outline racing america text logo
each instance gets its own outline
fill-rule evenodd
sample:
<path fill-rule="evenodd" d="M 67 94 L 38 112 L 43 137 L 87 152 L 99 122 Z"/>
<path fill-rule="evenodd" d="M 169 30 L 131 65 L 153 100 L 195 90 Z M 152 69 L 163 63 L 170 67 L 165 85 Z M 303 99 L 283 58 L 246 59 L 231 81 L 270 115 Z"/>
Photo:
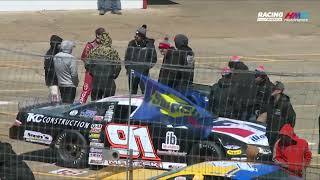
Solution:
<path fill-rule="evenodd" d="M 165 143 L 162 143 L 162 149 L 166 150 L 177 151 L 181 148 L 179 147 L 181 146 L 177 145 L 177 138 L 173 131 L 168 131 L 166 134 L 166 136 Z"/>

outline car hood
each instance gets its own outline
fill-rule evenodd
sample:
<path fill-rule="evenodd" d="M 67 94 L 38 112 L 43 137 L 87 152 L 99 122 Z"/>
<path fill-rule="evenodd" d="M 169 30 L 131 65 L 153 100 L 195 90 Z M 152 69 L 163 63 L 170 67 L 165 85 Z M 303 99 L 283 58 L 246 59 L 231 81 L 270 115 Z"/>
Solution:
<path fill-rule="evenodd" d="M 265 134 L 266 132 L 266 127 L 262 125 L 255 123 L 237 120 L 227 118 L 223 118 L 219 117 L 213 122 L 212 132 L 229 136 L 247 144 L 257 145 L 262 146 L 268 146 L 268 140 Z"/>

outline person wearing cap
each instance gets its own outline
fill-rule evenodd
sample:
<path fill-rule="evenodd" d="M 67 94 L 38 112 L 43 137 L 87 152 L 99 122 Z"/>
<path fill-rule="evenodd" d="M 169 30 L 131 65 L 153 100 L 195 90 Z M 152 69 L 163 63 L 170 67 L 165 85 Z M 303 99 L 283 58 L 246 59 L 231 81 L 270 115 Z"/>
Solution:
<path fill-rule="evenodd" d="M 233 90 L 231 84 L 232 76 L 232 72 L 230 68 L 228 67 L 224 67 L 221 72 L 221 77 L 218 81 L 218 82 L 212 85 L 208 99 L 209 99 L 209 110 L 214 114 L 220 117 L 233 118 L 234 118 L 234 114 L 238 114 L 233 112 L 234 98 L 234 88 Z"/>
<path fill-rule="evenodd" d="M 275 85 L 271 82 L 265 70 L 264 66 L 260 65 L 255 70 L 255 82 L 257 87 L 256 92 L 256 101 L 255 110 L 260 111 L 262 107 L 266 104 L 268 104 L 268 99 L 269 101 L 272 93 L 272 90 Z"/>
<path fill-rule="evenodd" d="M 177 78 L 179 82 L 177 87 L 175 88 L 179 89 L 184 90 L 192 86 L 193 84 L 194 73 L 195 61 L 193 49 L 189 47 L 189 40 L 187 36 L 183 34 L 177 34 L 174 39 L 176 50 L 173 55 L 173 61 L 177 61 L 179 66 L 177 68 L 178 74 Z"/>
<path fill-rule="evenodd" d="M 58 86 L 58 81 L 55 71 L 54 65 L 53 58 L 60 50 L 60 46 L 63 39 L 60 37 L 56 35 L 52 35 L 50 39 L 50 47 L 49 49 L 46 53 L 44 57 L 44 61 L 45 79 L 45 83 L 46 85 L 49 89 L 49 100 L 52 102 L 56 102 L 60 101 L 60 96 Z"/>
<path fill-rule="evenodd" d="M 306 168 L 310 165 L 312 157 L 312 154 L 309 148 L 308 142 L 307 141 L 303 139 L 298 137 L 294 132 L 294 131 L 293 127 L 289 124 L 284 124 L 280 130 L 280 134 L 279 138 L 275 144 L 273 155 L 273 159 L 275 163 L 287 169 L 293 174 L 300 177 L 303 177 L 304 172 Z"/>
<path fill-rule="evenodd" d="M 159 75 L 158 82 L 168 86 L 168 87 L 175 88 L 177 81 L 176 82 L 177 73 L 175 65 L 178 65 L 178 63 L 173 62 L 173 61 L 172 55 L 175 48 L 171 46 L 170 42 L 168 37 L 165 37 L 163 41 L 160 42 L 158 47 L 160 51 L 160 52 L 163 56 L 163 60 Z"/>
<path fill-rule="evenodd" d="M 268 104 L 263 107 L 259 116 L 257 120 L 266 123 L 266 135 L 268 139 L 269 143 L 269 147 L 270 146 L 272 150 L 276 141 L 279 137 L 279 132 L 282 127 L 286 124 L 290 124 L 293 128 L 295 126 L 296 114 L 291 104 L 289 96 L 283 93 L 284 89 L 284 86 L 282 82 L 276 81 L 276 83 L 272 90 L 272 93 Z"/>
<path fill-rule="evenodd" d="M 228 67 L 233 70 L 247 70 L 249 69 L 247 65 L 244 64 L 244 62 L 240 61 L 241 57 L 239 56 L 231 56 L 229 61 L 228 63 Z"/>
<path fill-rule="evenodd" d="M 89 54 L 93 49 L 97 48 L 102 45 L 101 40 L 102 34 L 106 32 L 106 31 L 104 28 L 100 27 L 95 30 L 95 38 L 92 42 L 88 42 L 83 50 L 81 57 L 81 60 L 85 63 L 88 59 Z M 92 91 L 92 77 L 90 73 L 86 70 L 85 75 L 84 82 L 81 94 L 80 95 L 80 103 L 86 103 L 88 98 L 90 95 Z M 112 39 L 108 36 L 110 39 L 109 41 Z"/>
<path fill-rule="evenodd" d="M 60 52 L 54 56 L 54 61 L 55 71 L 57 76 L 59 89 L 61 94 L 62 102 L 65 103 L 69 104 L 73 103 L 76 95 L 76 89 L 78 85 L 79 81 L 78 77 L 77 66 L 76 58 L 72 55 L 72 52 L 75 47 L 75 43 L 73 41 L 65 40 L 61 42 L 61 52 Z"/>
<path fill-rule="evenodd" d="M 128 45 L 125 55 L 125 67 L 127 71 L 128 79 L 130 90 L 132 94 L 137 94 L 138 90 L 138 86 L 140 86 L 141 93 L 144 94 L 145 88 L 144 82 L 139 80 L 141 78 L 132 76 L 131 71 L 136 71 L 146 76 L 149 76 L 149 70 L 156 64 L 157 60 L 157 54 L 155 49 L 154 40 L 147 37 L 147 25 L 143 25 L 136 31 L 135 35 L 134 40 L 131 40 Z M 132 86 L 131 84 L 132 81 Z"/>
<path fill-rule="evenodd" d="M 111 12 L 112 14 L 116 14 L 121 15 L 122 13 L 120 11 L 120 6 L 122 5 L 118 5 L 121 3 L 120 0 L 98 0 L 97 4 L 98 6 L 99 15 L 104 15 L 111 7 Z"/>
<path fill-rule="evenodd" d="M 86 68 L 93 78 L 92 87 L 91 100 L 98 100 L 107 97 L 115 95 L 116 89 L 116 85 L 115 80 L 118 76 L 121 70 L 121 65 L 120 58 L 118 53 L 112 46 L 112 41 L 108 33 L 104 32 L 101 36 L 100 41 L 101 45 L 96 48 L 91 50 L 88 57 L 90 59 L 86 63 Z"/>

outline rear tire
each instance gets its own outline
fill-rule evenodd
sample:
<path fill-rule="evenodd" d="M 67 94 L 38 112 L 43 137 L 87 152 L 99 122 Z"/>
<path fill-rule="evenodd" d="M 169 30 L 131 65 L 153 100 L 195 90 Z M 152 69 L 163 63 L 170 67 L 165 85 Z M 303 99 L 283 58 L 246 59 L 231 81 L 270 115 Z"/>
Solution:
<path fill-rule="evenodd" d="M 88 166 L 88 145 L 87 141 L 84 136 L 77 131 L 73 130 L 67 130 L 69 131 L 64 131 L 57 139 L 54 145 L 54 149 L 56 150 L 57 154 L 57 165 L 70 168 L 84 168 Z"/>
<path fill-rule="evenodd" d="M 193 145 L 190 151 L 188 161 L 187 159 L 187 164 L 190 165 L 202 162 L 215 160 L 219 159 L 223 159 L 225 156 L 221 149 L 221 147 L 215 143 L 210 141 L 201 141 L 203 142 L 196 143 Z"/>

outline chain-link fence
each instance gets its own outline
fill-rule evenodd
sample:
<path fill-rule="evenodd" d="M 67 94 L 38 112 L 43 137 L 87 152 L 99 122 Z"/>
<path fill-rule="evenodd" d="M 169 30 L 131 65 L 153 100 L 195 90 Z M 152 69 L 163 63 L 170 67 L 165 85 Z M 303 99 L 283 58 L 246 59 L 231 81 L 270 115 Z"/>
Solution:
<path fill-rule="evenodd" d="M 10 143 L 16 153 L 20 155 L 16 159 L 12 157 L 4 172 L 5 176 L 21 169 L 14 163 L 25 159 L 37 179 L 44 179 L 45 174 L 54 174 L 57 169 L 80 167 L 88 175 L 73 175 L 82 178 L 100 179 L 107 177 L 114 179 L 145 179 L 161 174 L 166 170 L 173 169 L 200 162 L 215 160 L 214 163 L 201 164 L 167 174 L 156 178 L 172 179 L 179 177 L 183 179 L 201 178 L 206 179 L 217 179 L 220 175 L 226 179 L 245 170 L 247 177 L 251 173 L 256 174 L 261 171 L 258 165 L 239 162 L 217 160 L 246 160 L 247 144 L 253 144 L 259 148 L 252 151 L 261 154 L 270 154 L 264 134 L 265 124 L 255 122 L 253 118 L 250 122 L 234 120 L 241 119 L 246 120 L 253 116 L 257 117 L 255 106 L 251 106 L 251 115 L 244 115 L 243 109 L 248 112 L 249 97 L 240 101 L 236 95 L 244 92 L 253 96 L 258 91 L 249 83 L 255 83 L 255 69 L 260 65 L 264 65 L 266 73 L 272 82 L 281 81 L 284 85 L 284 93 L 289 96 L 295 115 L 295 134 L 307 141 L 312 153 L 311 165 L 306 172 L 307 179 L 317 179 L 319 175 L 318 170 L 319 164 L 318 155 L 319 129 L 318 125 L 320 97 L 320 83 L 317 68 L 320 62 L 314 57 L 303 61 L 296 57 L 241 57 L 251 71 L 240 71 L 239 74 L 249 75 L 252 79 L 246 79 L 235 85 L 235 81 L 231 81 L 233 92 L 225 89 L 218 93 L 211 88 L 221 77 L 222 68 L 228 65 L 229 56 L 213 57 L 207 52 L 195 52 L 194 61 L 194 76 L 188 67 L 188 61 L 184 64 L 178 59 L 188 59 L 193 65 L 189 52 L 172 52 L 166 62 L 173 62 L 177 59 L 177 63 L 166 66 L 162 64 L 163 56 L 158 52 L 158 61 L 145 64 L 122 60 L 125 55 L 123 46 L 118 63 L 108 61 L 100 62 L 99 57 L 85 63 L 78 58 L 76 60 L 79 84 L 75 89 L 75 104 L 56 104 L 56 99 L 48 94 L 59 91 L 47 87 L 45 81 L 44 56 L 19 50 L 0 49 L 0 93 L 1 141 Z M 98 78 L 91 80 L 92 90 L 88 95 L 88 103 L 79 104 L 87 71 Z M 262 171 L 271 173 L 261 174 L 265 179 L 274 177 L 286 179 L 287 171 L 266 165 Z M 129 65 L 152 67 L 148 73 L 140 72 L 144 75 L 148 74 L 153 81 L 138 74 L 132 74 L 130 68 L 126 69 Z M 0 153 L 6 163 L 12 152 L 6 151 Z M 212 122 L 211 111 L 224 117 Z M 158 82 L 160 73 L 167 81 L 159 81 L 172 87 L 160 86 Z M 222 110 L 221 106 L 232 107 L 231 115 Z M 213 111 L 210 103 L 215 102 L 219 102 Z M 218 100 L 225 96 L 228 102 L 222 103 Z M 214 102 L 210 101 L 210 93 L 219 97 L 214 97 Z M 235 105 L 243 105 L 242 109 L 235 110 Z M 258 160 L 254 158 L 255 163 L 264 161 L 262 156 Z M 147 54 L 138 53 L 142 57 L 149 59 Z M 116 95 L 107 99 L 97 100 L 110 95 Z M 230 73 L 226 68 L 222 73 L 226 75 Z M 188 82 L 193 75 L 193 86 Z M 71 91 L 58 89 L 67 94 Z M 133 92 L 135 87 L 138 91 L 136 96 Z M 150 57 L 157 55 L 152 50 Z M 96 102 L 90 101 L 91 97 L 96 98 Z M 142 84 L 136 79 L 142 80 L 146 83 Z M 100 170 L 101 165 L 108 167 Z M 141 91 L 145 94 L 144 100 Z M 146 171 L 142 169 L 153 169 Z"/>

